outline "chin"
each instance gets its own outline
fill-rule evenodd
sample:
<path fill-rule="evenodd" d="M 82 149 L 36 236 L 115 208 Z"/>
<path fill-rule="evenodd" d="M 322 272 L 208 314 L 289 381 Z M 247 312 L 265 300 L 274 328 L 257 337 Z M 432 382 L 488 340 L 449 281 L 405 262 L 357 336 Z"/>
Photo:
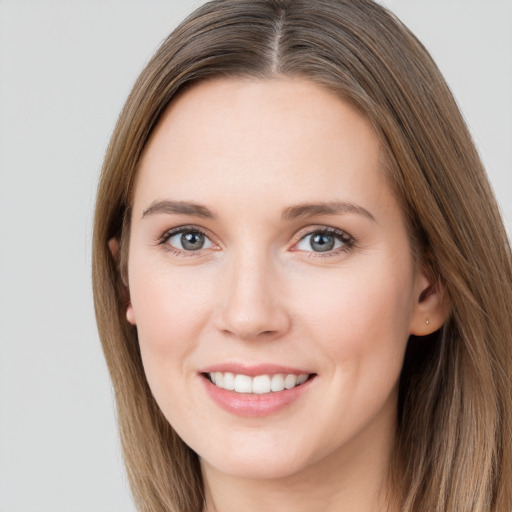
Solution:
<path fill-rule="evenodd" d="M 200 456 L 201 466 L 205 465 L 219 472 L 235 478 L 257 480 L 269 480 L 289 477 L 302 471 L 315 462 L 319 454 L 308 454 L 303 442 L 299 439 L 293 439 L 293 434 L 289 429 L 283 436 L 257 433 L 252 441 L 247 441 L 252 436 L 247 436 L 238 443 L 233 438 L 227 447 L 225 442 L 219 449 L 212 452 L 210 447 L 204 458 Z"/>
<path fill-rule="evenodd" d="M 276 456 L 260 457 L 250 458 L 246 457 L 242 459 L 235 457 L 229 457 L 229 460 L 213 461 L 210 462 L 200 458 L 201 466 L 206 465 L 217 472 L 237 479 L 250 480 L 278 480 L 293 476 L 306 466 L 301 464 L 296 461 L 292 462 Z"/>

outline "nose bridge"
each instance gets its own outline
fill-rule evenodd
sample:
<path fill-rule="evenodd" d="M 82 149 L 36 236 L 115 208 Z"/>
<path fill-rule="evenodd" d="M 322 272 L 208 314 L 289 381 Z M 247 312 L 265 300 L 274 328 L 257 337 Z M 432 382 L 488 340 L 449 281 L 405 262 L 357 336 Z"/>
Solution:
<path fill-rule="evenodd" d="M 263 336 L 278 336 L 286 332 L 290 323 L 279 285 L 278 269 L 269 251 L 260 248 L 255 250 L 238 252 L 232 255 L 229 262 L 222 296 L 218 327 L 225 332 L 229 332 L 241 339 L 252 339 Z"/>

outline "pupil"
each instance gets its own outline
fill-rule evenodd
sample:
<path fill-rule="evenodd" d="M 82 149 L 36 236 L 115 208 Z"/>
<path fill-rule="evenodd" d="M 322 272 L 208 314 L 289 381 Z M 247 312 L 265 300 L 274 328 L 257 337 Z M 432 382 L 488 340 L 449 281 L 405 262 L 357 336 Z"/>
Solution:
<path fill-rule="evenodd" d="M 318 233 L 312 237 L 311 244 L 312 249 L 318 252 L 325 252 L 333 249 L 335 244 L 334 236 L 330 235 Z"/>
<path fill-rule="evenodd" d="M 197 232 L 190 232 L 186 233 L 183 233 L 181 237 L 181 242 L 184 249 L 189 250 L 198 250 L 202 248 L 204 244 L 204 237 L 201 233 Z"/>

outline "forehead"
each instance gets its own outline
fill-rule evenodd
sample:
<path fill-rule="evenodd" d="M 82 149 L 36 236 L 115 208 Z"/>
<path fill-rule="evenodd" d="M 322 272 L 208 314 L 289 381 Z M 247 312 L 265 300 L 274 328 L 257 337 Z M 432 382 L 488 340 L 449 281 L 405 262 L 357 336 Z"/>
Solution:
<path fill-rule="evenodd" d="M 382 188 L 381 150 L 378 138 L 370 122 L 354 108 L 330 91 L 308 80 L 281 78 L 260 80 L 217 79 L 199 83 L 182 93 L 168 107 L 146 146 L 140 163 L 134 201 L 143 196 L 147 200 L 167 187 L 175 194 L 190 194 L 189 187 L 195 185 L 195 198 L 206 202 L 219 191 L 239 195 L 244 187 L 249 201 L 251 192 L 273 198 L 275 191 L 285 189 L 292 201 L 305 201 L 317 199 L 338 199 L 343 190 L 358 183 L 361 189 Z M 326 192 L 337 197 L 325 198 Z"/>

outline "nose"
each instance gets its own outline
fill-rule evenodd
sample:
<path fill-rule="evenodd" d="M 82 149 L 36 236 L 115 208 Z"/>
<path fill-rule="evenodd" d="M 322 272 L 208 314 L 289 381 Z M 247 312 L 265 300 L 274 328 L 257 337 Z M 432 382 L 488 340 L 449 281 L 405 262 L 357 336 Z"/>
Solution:
<path fill-rule="evenodd" d="M 223 332 L 230 334 L 239 339 L 246 340 L 279 338 L 290 330 L 291 320 L 289 312 L 286 306 L 285 293 L 276 268 L 268 257 L 240 257 L 230 264 L 229 268 L 224 276 L 219 297 L 219 307 L 216 317 L 216 327 Z"/>

